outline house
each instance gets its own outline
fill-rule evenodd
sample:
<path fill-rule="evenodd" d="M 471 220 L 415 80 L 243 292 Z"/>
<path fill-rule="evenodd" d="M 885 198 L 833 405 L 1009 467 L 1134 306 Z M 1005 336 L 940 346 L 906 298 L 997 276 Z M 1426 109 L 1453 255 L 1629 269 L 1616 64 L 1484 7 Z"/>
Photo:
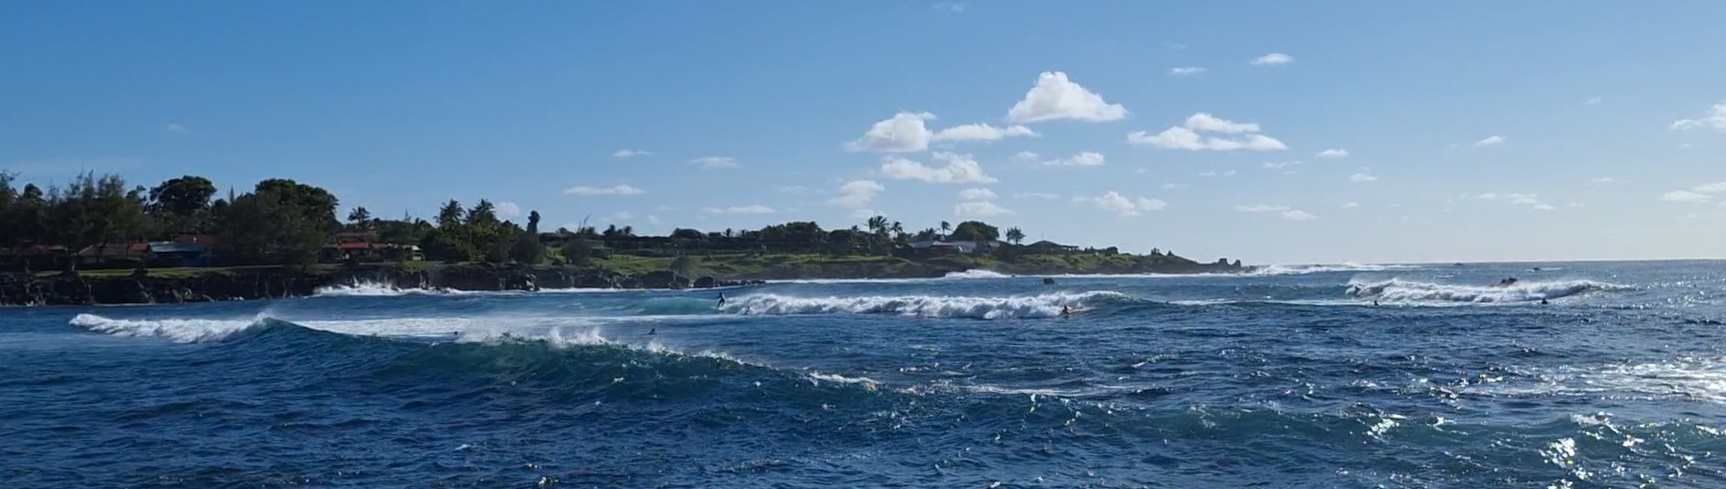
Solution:
<path fill-rule="evenodd" d="M 145 242 L 137 242 L 126 244 L 102 244 L 87 246 L 73 255 L 80 266 L 99 266 L 109 264 L 115 264 L 133 266 L 140 262 L 146 262 L 149 258 L 149 244 Z"/>
<path fill-rule="evenodd" d="M 1058 244 L 1051 241 L 1043 240 L 1025 246 L 1026 250 L 1031 253 L 1046 254 L 1053 254 L 1071 252 L 1078 250 L 1078 246 L 1064 245 Z"/>
<path fill-rule="evenodd" d="M 922 255 L 937 255 L 972 254 L 991 251 L 999 245 L 999 241 L 954 241 L 950 242 L 931 240 L 914 241 L 907 245 L 914 253 Z"/>
<path fill-rule="evenodd" d="M 421 248 L 415 245 L 396 244 L 362 240 L 351 237 L 326 245 L 319 250 L 318 261 L 326 263 L 335 263 L 352 261 L 363 262 L 402 261 L 423 261 L 424 257 Z"/>
<path fill-rule="evenodd" d="M 146 245 L 148 263 L 152 266 L 169 267 L 208 267 L 211 256 L 210 250 L 207 246 L 197 243 L 165 242 L 151 242 Z"/>

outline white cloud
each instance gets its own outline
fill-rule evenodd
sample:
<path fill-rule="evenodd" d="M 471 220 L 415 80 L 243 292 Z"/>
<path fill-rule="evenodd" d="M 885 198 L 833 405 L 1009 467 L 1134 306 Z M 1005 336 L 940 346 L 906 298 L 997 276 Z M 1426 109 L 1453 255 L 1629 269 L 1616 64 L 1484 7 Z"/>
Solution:
<path fill-rule="evenodd" d="M 1699 185 L 1693 188 L 1694 191 L 1711 194 L 1722 193 L 1726 193 L 1726 181 Z"/>
<path fill-rule="evenodd" d="M 1345 149 L 1327 149 L 1316 154 L 1315 157 L 1321 159 L 1341 159 L 1349 156 L 1349 152 Z"/>
<path fill-rule="evenodd" d="M 1603 97 L 1596 96 L 1588 98 L 1584 103 L 1590 105 L 1595 105 L 1599 104 L 1604 101 Z"/>
<path fill-rule="evenodd" d="M 1704 203 L 1713 202 L 1719 194 L 1726 193 L 1726 181 L 1698 185 L 1686 190 L 1676 190 L 1665 193 L 1659 197 L 1659 201 L 1670 202 L 1695 203 Z"/>
<path fill-rule="evenodd" d="M 585 186 L 570 187 L 562 192 L 567 195 L 615 195 L 620 196 L 644 194 L 643 190 L 627 185 L 617 185 L 612 187 L 600 188 Z"/>
<path fill-rule="evenodd" d="M 967 7 L 967 5 L 963 3 L 942 1 L 931 5 L 932 10 L 956 13 L 964 12 Z"/>
<path fill-rule="evenodd" d="M 1301 165 L 1303 161 L 1281 161 L 1279 162 L 1266 162 L 1262 164 L 1262 167 L 1269 170 L 1279 170 L 1295 166 Z"/>
<path fill-rule="evenodd" d="M 1280 65 L 1289 64 L 1294 62 L 1294 58 L 1289 55 L 1281 53 L 1270 53 L 1254 59 L 1249 63 L 1253 65 Z"/>
<path fill-rule="evenodd" d="M 793 194 L 803 194 L 809 191 L 808 187 L 800 186 L 785 186 L 777 189 L 777 192 Z"/>
<path fill-rule="evenodd" d="M 499 202 L 494 205 L 494 211 L 497 216 L 501 218 L 510 218 L 521 214 L 521 210 L 519 205 L 513 202 Z"/>
<path fill-rule="evenodd" d="M 990 190 L 985 188 L 971 188 L 960 191 L 959 195 L 961 199 L 969 201 L 980 201 L 991 200 L 997 198 L 996 194 Z"/>
<path fill-rule="evenodd" d="M 926 112 L 899 112 L 892 117 L 872 124 L 863 136 L 844 145 L 845 149 L 851 151 L 902 152 L 914 152 L 926 150 L 933 136 L 923 121 L 936 118 L 933 114 Z"/>
<path fill-rule="evenodd" d="M 1169 73 L 1169 76 L 1193 76 L 1205 73 L 1207 69 L 1203 67 L 1198 67 L 1195 66 L 1191 67 L 1180 67 L 1172 68 Z"/>
<path fill-rule="evenodd" d="M 1358 172 L 1350 176 L 1350 181 L 1358 183 L 1375 181 L 1379 178 L 1363 172 Z"/>
<path fill-rule="evenodd" d="M 1357 208 L 1361 206 L 1358 203 L 1354 202 L 1345 202 L 1342 207 L 1345 208 Z"/>
<path fill-rule="evenodd" d="M 646 215 L 646 219 L 649 224 L 656 225 L 660 224 L 660 219 L 653 215 Z"/>
<path fill-rule="evenodd" d="M 1283 150 L 1288 148 L 1281 141 L 1258 133 L 1261 127 L 1255 123 L 1238 123 L 1200 112 L 1189 117 L 1182 126 L 1171 127 L 1153 136 L 1145 131 L 1135 131 L 1128 134 L 1127 141 L 1132 144 L 1146 144 L 1167 149 L 1228 151 L 1244 149 L 1258 151 Z M 1225 136 L 1203 136 L 1199 131 L 1229 135 Z"/>
<path fill-rule="evenodd" d="M 1700 118 L 1694 119 L 1681 119 L 1674 122 L 1669 128 L 1673 130 L 1685 130 L 1701 128 L 1710 128 L 1724 132 L 1726 132 L 1726 102 L 1722 102 L 1712 106 L 1707 114 Z"/>
<path fill-rule="evenodd" d="M 1071 81 L 1065 72 L 1041 72 L 1035 86 L 1026 93 L 1024 99 L 1016 103 L 1008 112 L 1008 120 L 1017 123 L 1028 123 L 1052 120 L 1066 119 L 1097 122 L 1118 120 L 1127 116 L 1128 112 L 1121 104 L 1109 104 L 1099 95 Z"/>
<path fill-rule="evenodd" d="M 916 161 L 900 158 L 886 158 L 880 168 L 880 172 L 885 178 L 903 180 L 919 180 L 931 183 L 996 183 L 996 179 L 985 174 L 979 164 L 968 154 L 958 154 L 942 152 L 937 152 L 932 155 L 935 159 L 948 163 L 943 167 L 930 167 Z"/>
<path fill-rule="evenodd" d="M 1507 138 L 1499 135 L 1493 135 L 1473 143 L 1472 146 L 1477 147 L 1482 147 L 1500 145 L 1506 142 Z"/>
<path fill-rule="evenodd" d="M 1039 161 L 1040 155 L 1036 153 L 1028 151 L 1021 151 L 1012 158 L 1017 161 L 1032 162 Z"/>
<path fill-rule="evenodd" d="M 1090 203 L 1099 208 L 1107 211 L 1114 212 L 1124 217 L 1137 216 L 1144 212 L 1151 212 L 1163 210 L 1167 207 L 1166 203 L 1158 199 L 1140 197 L 1135 199 L 1123 196 L 1114 191 L 1109 191 L 1102 196 L 1093 198 L 1075 197 L 1072 201 L 1082 203 Z"/>
<path fill-rule="evenodd" d="M 1012 214 L 1011 210 L 999 206 L 989 201 L 971 201 L 957 204 L 954 208 L 954 214 L 962 216 L 991 216 L 1005 214 Z"/>
<path fill-rule="evenodd" d="M 1237 170 L 1230 170 L 1226 172 L 1220 172 L 1210 171 L 1202 172 L 1198 173 L 1198 176 L 1205 177 L 1228 176 L 1233 176 L 1237 174 Z"/>
<path fill-rule="evenodd" d="M 1103 154 L 1095 152 L 1082 152 L 1066 158 L 1042 162 L 1044 165 L 1053 166 L 1100 166 L 1104 164 L 1106 159 Z"/>
<path fill-rule="evenodd" d="M 1161 187 L 1164 189 L 1176 189 L 1188 187 L 1188 185 L 1177 183 L 1166 183 Z"/>
<path fill-rule="evenodd" d="M 770 206 L 758 205 L 739 206 L 727 207 L 723 208 L 707 207 L 703 208 L 703 213 L 714 214 L 770 214 L 775 212 Z"/>
<path fill-rule="evenodd" d="M 1610 177 L 1602 177 L 1590 180 L 1590 183 L 1597 184 L 1611 184 L 1624 183 L 1622 182 Z"/>
<path fill-rule="evenodd" d="M 165 126 L 164 130 L 170 133 L 177 134 L 184 134 L 190 131 L 184 126 L 180 124 L 176 123 L 170 123 Z"/>
<path fill-rule="evenodd" d="M 1009 137 L 1036 137 L 1040 135 L 1023 125 L 1016 125 L 1000 128 L 984 123 L 976 123 L 957 126 L 944 129 L 936 133 L 930 139 L 934 141 L 994 141 Z"/>
<path fill-rule="evenodd" d="M 738 166 L 735 159 L 731 157 L 717 156 L 709 156 L 690 160 L 690 163 L 696 164 L 704 169 L 711 169 L 734 168 Z"/>
<path fill-rule="evenodd" d="M 1296 209 L 1292 209 L 1286 206 L 1274 205 L 1257 204 L 1255 205 L 1238 205 L 1234 207 L 1237 212 L 1248 213 L 1274 213 L 1288 220 L 1301 221 L 1315 219 L 1318 217 L 1312 214 Z"/>
<path fill-rule="evenodd" d="M 1015 198 L 1024 199 L 1058 199 L 1060 198 L 1059 194 L 1036 192 L 1022 192 L 1014 195 Z"/>
<path fill-rule="evenodd" d="M 1548 204 L 1542 203 L 1534 204 L 1531 208 L 1535 210 L 1544 210 L 1548 211 L 1556 209 L 1554 207 Z"/>
<path fill-rule="evenodd" d="M 628 158 L 642 156 L 650 156 L 652 153 L 646 150 L 634 149 L 623 149 L 616 151 L 611 155 L 615 158 Z"/>
<path fill-rule="evenodd" d="M 829 201 L 835 205 L 852 208 L 859 208 L 869 203 L 876 195 L 885 190 L 883 185 L 872 180 L 852 180 L 841 185 L 837 188 L 840 196 Z"/>
<path fill-rule="evenodd" d="M 1553 206 L 1543 202 L 1539 199 L 1537 194 L 1513 193 L 1484 193 L 1474 197 L 1481 200 L 1504 202 L 1514 205 L 1525 205 L 1536 210 L 1554 210 Z"/>

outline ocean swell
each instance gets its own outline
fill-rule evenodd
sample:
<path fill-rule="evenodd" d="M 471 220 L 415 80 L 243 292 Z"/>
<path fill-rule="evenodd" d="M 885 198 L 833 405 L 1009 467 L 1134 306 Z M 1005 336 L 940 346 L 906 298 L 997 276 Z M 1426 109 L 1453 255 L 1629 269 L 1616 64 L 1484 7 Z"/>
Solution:
<path fill-rule="evenodd" d="M 1543 282 L 1520 282 L 1510 285 L 1457 285 L 1392 279 L 1378 282 L 1351 281 L 1346 293 L 1354 297 L 1389 302 L 1445 302 L 1490 303 L 1527 302 L 1562 298 L 1596 291 L 1616 290 L 1622 288 L 1612 284 L 1588 280 L 1551 281 Z"/>
<path fill-rule="evenodd" d="M 874 314 L 940 318 L 1000 319 L 1023 318 L 1047 318 L 1060 316 L 1063 307 L 1083 308 L 1105 299 L 1120 299 L 1128 297 L 1113 291 L 1094 291 L 1078 293 L 1059 293 L 1028 296 L 983 297 L 916 295 L 897 296 L 815 297 L 797 297 L 771 294 L 753 295 L 736 298 L 720 308 L 724 312 L 746 315 Z"/>

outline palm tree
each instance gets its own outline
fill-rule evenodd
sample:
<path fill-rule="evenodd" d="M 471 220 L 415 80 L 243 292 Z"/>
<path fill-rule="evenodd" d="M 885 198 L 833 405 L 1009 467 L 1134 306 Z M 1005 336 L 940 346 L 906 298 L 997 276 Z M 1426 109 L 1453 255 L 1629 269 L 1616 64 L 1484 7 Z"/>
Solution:
<path fill-rule="evenodd" d="M 895 221 L 890 224 L 890 230 L 895 241 L 903 241 L 904 237 L 904 229 L 901 222 Z"/>
<path fill-rule="evenodd" d="M 1014 243 L 1015 245 L 1020 244 L 1025 237 L 1024 233 L 1018 227 L 1012 227 L 1005 232 L 1005 236 L 1008 241 Z"/>
<path fill-rule="evenodd" d="M 952 227 L 950 223 L 946 221 L 940 221 L 940 227 L 942 234 L 941 239 L 945 240 L 950 233 L 952 229 Z"/>

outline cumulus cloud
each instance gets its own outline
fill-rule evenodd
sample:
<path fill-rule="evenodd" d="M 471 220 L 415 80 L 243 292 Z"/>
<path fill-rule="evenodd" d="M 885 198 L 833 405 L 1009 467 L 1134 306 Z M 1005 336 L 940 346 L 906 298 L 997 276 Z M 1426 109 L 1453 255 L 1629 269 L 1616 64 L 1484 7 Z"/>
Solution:
<path fill-rule="evenodd" d="M 1128 112 L 1122 105 L 1108 103 L 1099 95 L 1070 80 L 1065 72 L 1041 72 L 1034 87 L 1025 94 L 1024 98 L 1009 109 L 1007 120 L 1016 123 L 1029 123 L 1065 119 L 1098 122 L 1118 120 L 1127 116 Z"/>
<path fill-rule="evenodd" d="M 1705 203 L 1714 202 L 1722 194 L 1726 194 L 1726 181 L 1698 185 L 1686 190 L 1676 190 L 1664 193 L 1659 197 L 1660 201 L 1667 202 L 1690 203 Z"/>
<path fill-rule="evenodd" d="M 961 216 L 990 216 L 1006 214 L 1012 214 L 1011 210 L 999 206 L 990 201 L 974 201 L 962 202 L 954 206 L 954 214 Z"/>
<path fill-rule="evenodd" d="M 1207 69 L 1203 67 L 1198 67 L 1195 66 L 1191 67 L 1180 67 L 1172 68 L 1169 73 L 1169 76 L 1193 76 L 1205 73 Z"/>
<path fill-rule="evenodd" d="M 1227 151 L 1240 150 L 1266 151 L 1288 149 L 1281 141 L 1259 133 L 1260 127 L 1255 123 L 1239 123 L 1219 118 L 1207 113 L 1199 112 L 1189 117 L 1182 126 L 1173 126 L 1153 136 L 1145 131 L 1135 131 L 1128 134 L 1127 141 L 1132 144 L 1144 144 L 1166 149 Z M 1200 134 L 1202 132 L 1213 134 L 1208 136 Z"/>
<path fill-rule="evenodd" d="M 1349 156 L 1349 152 L 1345 149 L 1327 149 L 1316 154 L 1315 157 L 1321 159 L 1341 159 Z"/>
<path fill-rule="evenodd" d="M 1146 212 L 1160 211 L 1166 208 L 1167 204 L 1159 199 L 1139 197 L 1135 198 L 1129 198 L 1114 191 L 1109 191 L 1102 196 L 1090 198 L 1084 197 L 1075 197 L 1072 201 L 1080 203 L 1089 203 L 1100 209 L 1118 214 L 1124 217 L 1136 216 Z"/>
<path fill-rule="evenodd" d="M 1024 199 L 1059 199 L 1060 195 L 1051 193 L 1035 192 L 1022 192 L 1014 195 L 1015 198 Z"/>
<path fill-rule="evenodd" d="M 634 149 L 624 149 L 616 151 L 611 155 L 615 158 L 627 158 L 652 155 L 652 153 L 646 150 Z"/>
<path fill-rule="evenodd" d="M 844 147 L 850 151 L 905 152 L 925 151 L 933 135 L 924 122 L 935 118 L 934 114 L 927 112 L 899 112 L 892 117 L 875 123 L 858 139 L 846 143 Z"/>
<path fill-rule="evenodd" d="M 714 207 L 707 207 L 703 208 L 703 213 L 714 214 L 770 214 L 776 212 L 770 207 L 757 204 L 758 205 L 738 206 L 720 208 Z"/>
<path fill-rule="evenodd" d="M 1362 172 L 1358 172 L 1350 176 L 1350 181 L 1352 182 L 1361 183 L 1375 181 L 1379 179 L 1372 175 Z"/>
<path fill-rule="evenodd" d="M 984 123 L 975 123 L 956 126 L 944 129 L 934 134 L 930 139 L 934 141 L 993 141 L 1011 137 L 1035 137 L 1040 135 L 1023 125 L 1014 125 L 1003 128 L 997 127 Z"/>
<path fill-rule="evenodd" d="M 738 166 L 734 158 L 721 156 L 709 156 L 690 160 L 690 163 L 697 165 L 705 169 L 712 169 L 735 168 Z"/>
<path fill-rule="evenodd" d="M 510 218 L 521 214 L 521 210 L 519 205 L 513 202 L 499 202 L 494 205 L 494 213 L 501 218 Z"/>
<path fill-rule="evenodd" d="M 1506 142 L 1507 138 L 1499 135 L 1493 135 L 1475 142 L 1471 145 L 1475 147 L 1483 147 L 1500 145 Z"/>
<path fill-rule="evenodd" d="M 868 204 L 876 195 L 885 190 L 883 185 L 872 180 L 853 180 L 843 184 L 838 187 L 839 196 L 829 201 L 835 205 L 852 208 L 859 208 Z"/>
<path fill-rule="evenodd" d="M 1106 159 L 1103 154 L 1095 152 L 1081 152 L 1070 157 L 1042 162 L 1044 165 L 1053 166 L 1099 166 L 1104 165 Z"/>
<path fill-rule="evenodd" d="M 1693 119 L 1680 119 L 1671 124 L 1670 130 L 1713 129 L 1726 132 L 1726 102 L 1722 102 L 1712 106 L 1707 114 L 1699 118 Z"/>
<path fill-rule="evenodd" d="M 886 178 L 901 180 L 918 180 L 930 183 L 996 183 L 996 179 L 985 174 L 980 165 L 968 154 L 958 154 L 943 152 L 935 152 L 932 157 L 947 164 L 942 167 L 927 166 L 919 162 L 902 158 L 886 158 L 880 168 L 880 174 Z"/>
<path fill-rule="evenodd" d="M 992 200 L 998 196 L 989 189 L 983 188 L 971 188 L 960 191 L 959 195 L 962 200 L 973 201 Z"/>
<path fill-rule="evenodd" d="M 1238 205 L 1234 207 L 1237 212 L 1248 213 L 1271 213 L 1276 214 L 1285 219 L 1289 220 L 1300 221 L 1315 219 L 1318 217 L 1311 214 L 1297 209 L 1293 209 L 1286 206 L 1276 205 L 1257 204 L 1255 205 Z"/>
<path fill-rule="evenodd" d="M 1293 57 L 1286 54 L 1273 52 L 1259 57 L 1252 60 L 1249 64 L 1256 65 L 1281 65 L 1293 63 L 1295 61 Z"/>
<path fill-rule="evenodd" d="M 602 187 L 578 186 L 565 189 L 563 193 L 567 195 L 594 195 L 617 196 L 637 195 L 645 192 L 640 189 L 627 185 L 617 185 L 610 187 Z"/>

